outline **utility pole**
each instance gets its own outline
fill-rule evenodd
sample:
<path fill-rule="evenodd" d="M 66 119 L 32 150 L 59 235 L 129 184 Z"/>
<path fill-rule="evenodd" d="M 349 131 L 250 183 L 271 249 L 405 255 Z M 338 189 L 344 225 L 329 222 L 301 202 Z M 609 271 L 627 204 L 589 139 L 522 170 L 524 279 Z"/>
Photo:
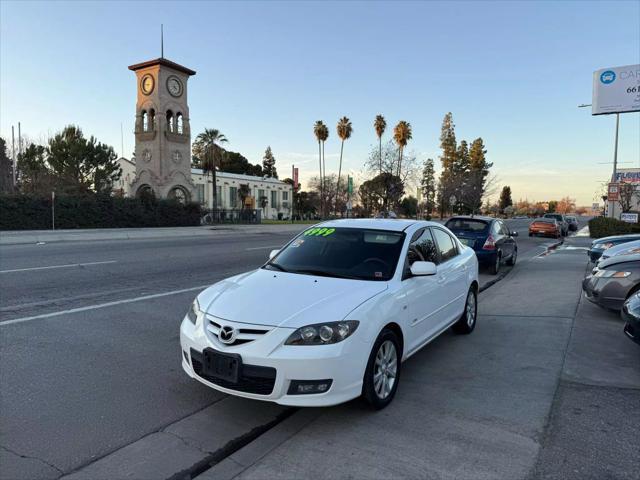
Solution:
<path fill-rule="evenodd" d="M 14 127 L 13 124 L 11 128 L 12 132 L 12 158 L 13 166 L 12 170 L 13 188 L 15 192 L 16 183 L 16 180 L 17 162 L 15 151 L 15 138 Z"/>
<path fill-rule="evenodd" d="M 124 158 L 124 149 L 123 132 L 123 125 L 121 121 L 121 154 L 120 156 Z"/>
<path fill-rule="evenodd" d="M 613 181 L 617 183 L 617 161 L 618 147 L 619 125 L 619 113 L 616 113 L 616 120 L 615 141 L 614 150 L 613 173 Z"/>

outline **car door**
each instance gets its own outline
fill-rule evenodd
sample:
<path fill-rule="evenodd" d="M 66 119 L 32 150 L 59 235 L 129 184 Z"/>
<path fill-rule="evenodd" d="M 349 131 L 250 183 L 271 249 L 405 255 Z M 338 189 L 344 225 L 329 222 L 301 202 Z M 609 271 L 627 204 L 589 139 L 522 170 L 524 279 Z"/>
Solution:
<path fill-rule="evenodd" d="M 503 253 L 503 258 L 509 258 L 512 256 L 515 249 L 515 241 L 511 235 L 511 233 L 505 223 L 499 220 L 498 222 L 500 226 L 500 230 L 502 237 L 501 241 L 503 245 L 502 249 Z"/>
<path fill-rule="evenodd" d="M 431 230 L 438 249 L 440 263 L 438 266 L 438 297 L 442 299 L 443 307 L 442 325 L 437 330 L 449 324 L 460 316 L 462 313 L 466 299 L 467 277 L 469 264 L 459 250 L 457 241 L 447 232 L 443 229 L 434 226 Z"/>
<path fill-rule="evenodd" d="M 405 260 L 402 280 L 406 303 L 409 313 L 409 319 L 407 345 L 407 353 L 411 354 L 427 340 L 432 332 L 437 330 L 439 326 L 443 324 L 446 318 L 446 302 L 440 293 L 443 277 L 439 272 L 431 276 L 411 276 L 410 265 L 415 261 L 430 261 L 437 265 L 440 263 L 438 251 L 432 236 L 430 228 L 424 228 L 417 231 L 411 239 Z"/>

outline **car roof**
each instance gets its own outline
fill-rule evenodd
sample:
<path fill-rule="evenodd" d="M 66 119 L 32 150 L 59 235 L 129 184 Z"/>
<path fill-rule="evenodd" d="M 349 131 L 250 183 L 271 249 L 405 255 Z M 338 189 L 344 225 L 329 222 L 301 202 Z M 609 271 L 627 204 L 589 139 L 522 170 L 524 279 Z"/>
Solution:
<path fill-rule="evenodd" d="M 420 221 L 408 219 L 336 219 L 324 222 L 320 224 L 324 227 L 358 228 L 394 231 L 403 231 L 412 225 L 418 223 L 428 225 L 439 225 L 434 222 Z"/>
<path fill-rule="evenodd" d="M 478 220 L 482 221 L 489 222 L 496 220 L 496 218 L 485 216 L 475 216 L 462 215 L 458 216 L 454 216 L 447 220 L 447 222 L 450 220 L 462 219 L 465 220 Z"/>
<path fill-rule="evenodd" d="M 608 249 L 606 252 L 610 257 L 612 253 L 622 251 L 629 249 L 640 247 L 640 239 L 636 240 L 631 241 L 618 244 Z"/>
<path fill-rule="evenodd" d="M 640 234 L 627 234 L 623 235 L 618 235 L 598 238 L 593 241 L 593 244 L 601 243 L 611 241 L 621 240 L 625 239 L 629 239 L 629 241 L 634 240 L 640 239 Z"/>
<path fill-rule="evenodd" d="M 598 268 L 601 269 L 618 264 L 634 262 L 639 263 L 640 261 L 640 254 L 632 254 L 628 255 L 620 255 L 611 257 L 603 261 L 598 264 Z"/>

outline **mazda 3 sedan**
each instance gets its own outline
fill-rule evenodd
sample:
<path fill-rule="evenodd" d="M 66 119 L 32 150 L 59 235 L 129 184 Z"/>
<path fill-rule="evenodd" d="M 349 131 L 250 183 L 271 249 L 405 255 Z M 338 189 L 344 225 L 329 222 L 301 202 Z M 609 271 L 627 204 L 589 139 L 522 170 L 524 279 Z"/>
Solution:
<path fill-rule="evenodd" d="M 601 262 L 584 278 L 582 287 L 587 299 L 604 308 L 620 312 L 625 301 L 640 288 L 640 254 L 615 256 Z"/>
<path fill-rule="evenodd" d="M 212 388 L 234 395 L 296 406 L 327 406 L 341 403 L 361 396 L 376 408 L 383 408 L 393 400 L 400 379 L 402 362 L 449 328 L 462 335 L 474 331 L 477 316 L 478 262 L 472 249 L 462 245 L 447 228 L 432 222 L 384 219 L 333 220 L 309 228 L 294 238 L 280 250 L 271 252 L 269 261 L 259 268 L 218 282 L 198 295 L 181 324 L 182 367 L 189 376 Z"/>

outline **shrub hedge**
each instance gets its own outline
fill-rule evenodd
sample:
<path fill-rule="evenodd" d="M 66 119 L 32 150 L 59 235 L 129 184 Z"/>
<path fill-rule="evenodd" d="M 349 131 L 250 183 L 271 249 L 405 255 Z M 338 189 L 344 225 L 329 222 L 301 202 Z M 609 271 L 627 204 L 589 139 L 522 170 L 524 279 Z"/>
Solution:
<path fill-rule="evenodd" d="M 92 228 L 157 227 L 190 226 L 200 225 L 201 209 L 199 204 L 193 203 L 182 205 L 175 201 L 150 198 L 143 199 L 114 197 L 107 195 L 88 194 L 80 196 L 61 196 L 55 198 L 55 229 Z M 0 195 L 0 230 L 51 229 L 51 199 L 47 197 L 40 197 L 24 195 Z"/>
<path fill-rule="evenodd" d="M 632 233 L 640 233 L 640 224 L 628 223 L 614 218 L 596 217 L 589 221 L 589 226 L 590 236 L 593 238 L 598 238 L 615 235 L 620 235 Z"/>

